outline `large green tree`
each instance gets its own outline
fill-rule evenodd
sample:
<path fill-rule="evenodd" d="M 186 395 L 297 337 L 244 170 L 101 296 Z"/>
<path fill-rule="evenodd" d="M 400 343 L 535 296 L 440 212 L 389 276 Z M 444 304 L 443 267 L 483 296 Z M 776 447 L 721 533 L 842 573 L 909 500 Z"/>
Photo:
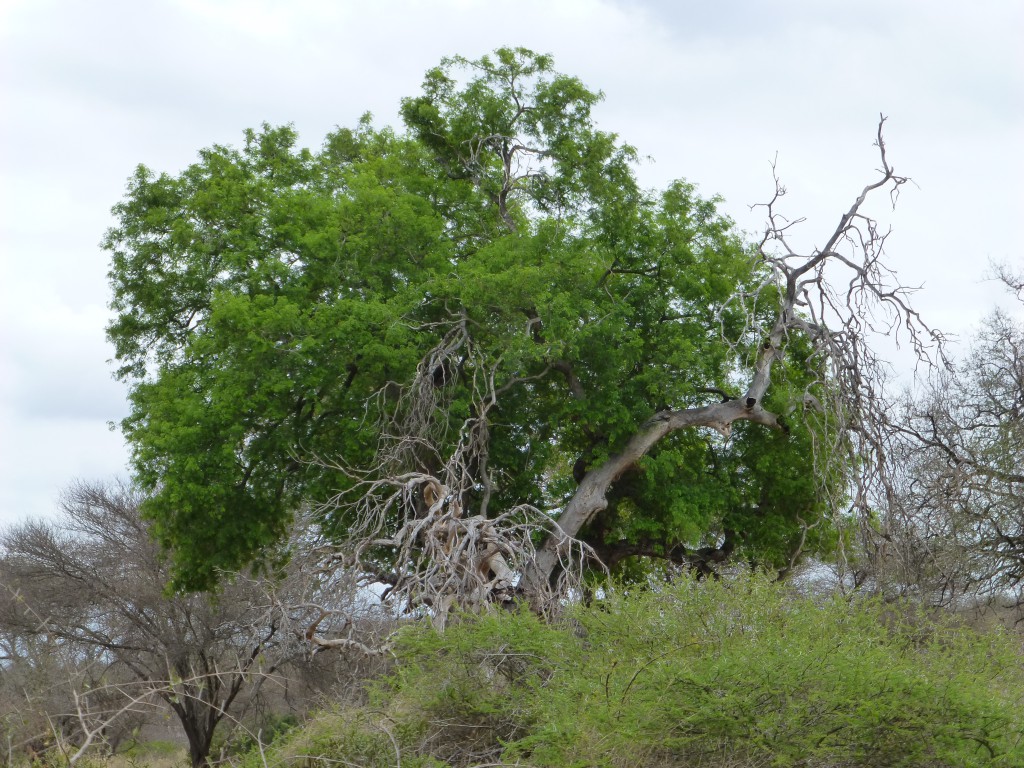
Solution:
<path fill-rule="evenodd" d="M 634 150 L 595 126 L 590 112 L 601 95 L 553 69 L 551 58 L 522 49 L 502 49 L 475 62 L 453 57 L 427 73 L 422 95 L 402 101 L 404 132 L 374 127 L 369 119 L 330 134 L 318 152 L 300 148 L 290 126 L 248 131 L 242 148 L 215 146 L 177 176 L 137 169 L 107 237 L 115 319 L 109 327 L 121 377 L 129 386 L 131 412 L 122 425 L 156 533 L 173 549 L 180 588 L 207 587 L 219 568 L 235 569 L 280 537 L 297 507 L 324 502 L 324 523 L 340 541 L 355 531 L 366 540 L 360 563 L 391 582 L 474 535 L 481 541 L 483 579 L 502 575 L 493 555 L 510 560 L 521 587 L 540 588 L 566 565 L 566 535 L 583 539 L 603 560 L 623 567 L 637 557 L 661 557 L 701 568 L 735 555 L 784 568 L 823 535 L 825 511 L 847 484 L 850 451 L 871 443 L 854 439 L 875 401 L 862 385 L 866 359 L 859 316 L 822 287 L 824 265 L 843 258 L 850 272 L 849 307 L 877 301 L 904 319 L 902 297 L 878 280 L 878 240 L 852 237 L 869 222 L 858 209 L 871 189 L 902 184 L 884 159 L 880 181 L 867 187 L 824 246 L 796 260 L 774 200 L 762 244 L 746 244 L 717 206 L 681 180 L 656 193 L 637 185 Z M 533 513 L 520 557 L 501 532 Z"/>

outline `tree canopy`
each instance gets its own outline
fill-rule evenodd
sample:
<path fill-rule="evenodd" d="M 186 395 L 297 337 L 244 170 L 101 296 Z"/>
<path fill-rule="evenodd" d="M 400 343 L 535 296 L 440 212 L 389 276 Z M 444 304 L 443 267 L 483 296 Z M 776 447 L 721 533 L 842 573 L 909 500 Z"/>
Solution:
<path fill-rule="evenodd" d="M 362 566 L 393 563 L 406 522 L 446 512 L 446 525 L 529 510 L 561 525 L 532 531 L 539 578 L 548 578 L 565 553 L 560 536 L 580 537 L 607 564 L 624 568 L 637 557 L 661 557 L 702 569 L 731 556 L 782 568 L 829 536 L 828 501 L 846 487 L 853 448 L 839 436 L 865 404 L 819 407 L 857 386 L 842 358 L 863 372 L 855 319 L 808 293 L 822 284 L 822 263 L 848 242 L 866 254 L 862 266 L 850 261 L 849 307 L 863 294 L 900 313 L 899 290 L 882 295 L 875 280 L 878 241 L 852 237 L 868 221 L 857 209 L 869 190 L 902 183 L 884 159 L 881 180 L 867 187 L 826 245 L 792 267 L 792 251 L 775 259 L 765 246 L 786 240 L 773 208 L 762 246 L 746 243 L 717 205 L 683 180 L 651 192 L 636 181 L 634 149 L 595 125 L 591 111 L 602 95 L 554 69 L 551 58 L 522 49 L 503 49 L 475 61 L 452 57 L 427 73 L 421 95 L 402 101 L 403 131 L 374 126 L 370 118 L 329 134 L 318 151 L 301 148 L 294 128 L 268 125 L 246 132 L 242 147 L 213 146 L 177 176 L 138 167 L 106 237 L 115 317 L 108 330 L 132 409 L 122 424 L 154 531 L 173 550 L 178 588 L 206 588 L 220 569 L 236 570 L 282 536 L 296 509 L 323 504 L 323 524 L 341 540 L 353 529 L 370 535 Z M 400 497 L 380 494 L 381 482 L 402 490 Z M 379 501 L 372 524 L 360 513 Z"/>

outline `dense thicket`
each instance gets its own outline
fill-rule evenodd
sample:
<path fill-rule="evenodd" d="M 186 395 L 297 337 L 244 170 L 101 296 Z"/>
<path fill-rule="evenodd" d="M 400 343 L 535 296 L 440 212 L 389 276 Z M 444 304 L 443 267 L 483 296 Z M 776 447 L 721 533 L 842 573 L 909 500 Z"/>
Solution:
<path fill-rule="evenodd" d="M 614 593 L 590 608 L 577 608 L 564 623 L 545 623 L 529 612 L 472 617 L 439 635 L 427 626 L 409 627 L 396 647 L 403 664 L 378 694 L 375 707 L 324 714 L 265 754 L 249 756 L 251 768 L 284 766 L 299 758 L 316 767 L 341 759 L 363 766 L 463 766 L 478 765 L 569 766 L 835 766 L 923 768 L 1024 765 L 1024 685 L 1018 638 L 1001 632 L 977 633 L 947 614 L 925 614 L 910 603 L 800 596 L 763 577 L 747 573 L 716 581 L 681 580 L 670 587 L 629 595 Z"/>

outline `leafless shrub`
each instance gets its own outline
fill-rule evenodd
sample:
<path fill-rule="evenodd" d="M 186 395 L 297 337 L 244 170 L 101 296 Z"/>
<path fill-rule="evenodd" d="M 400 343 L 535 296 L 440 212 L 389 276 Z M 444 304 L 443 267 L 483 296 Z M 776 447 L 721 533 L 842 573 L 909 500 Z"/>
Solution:
<path fill-rule="evenodd" d="M 1024 327 L 1007 312 L 997 311 L 986 320 L 966 358 L 952 370 L 939 372 L 927 381 L 921 391 L 904 398 L 899 437 L 890 450 L 890 467 L 895 481 L 880 515 L 872 549 L 878 576 L 889 590 L 908 589 L 938 604 L 961 606 L 983 600 L 1024 602 L 1024 473 L 1020 469 L 1024 456 Z M 1010 291 L 1018 292 L 1020 282 L 1004 269 L 1000 275 Z"/>

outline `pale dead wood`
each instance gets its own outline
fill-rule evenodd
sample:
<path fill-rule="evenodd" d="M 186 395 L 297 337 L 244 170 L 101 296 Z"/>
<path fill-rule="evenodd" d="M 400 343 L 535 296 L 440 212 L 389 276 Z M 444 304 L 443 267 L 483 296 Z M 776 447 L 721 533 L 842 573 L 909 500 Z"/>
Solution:
<path fill-rule="evenodd" d="M 558 555 L 561 568 L 556 582 L 542 590 L 547 604 L 578 587 L 591 552 L 588 546 L 566 536 L 552 516 L 531 505 L 521 504 L 492 515 L 487 512 L 494 481 L 488 469 L 489 415 L 502 391 L 525 377 L 498 386 L 496 380 L 501 360 L 490 363 L 474 348 L 464 315 L 458 315 L 438 345 L 425 356 L 411 385 L 402 392 L 397 411 L 383 427 L 377 465 L 362 472 L 344 464 L 318 459 L 321 464 L 352 478 L 352 486 L 329 500 L 318 513 L 329 514 L 342 510 L 352 518 L 346 543 L 329 553 L 326 566 L 363 574 L 364 582 L 387 584 L 384 598 L 402 614 L 425 609 L 440 628 L 452 609 L 478 611 L 491 604 L 510 604 L 521 594 L 520 579 L 537 557 L 535 540 L 540 536 L 563 540 Z M 444 439 L 446 429 L 437 422 L 448 415 L 439 404 L 437 370 L 457 370 L 469 373 L 473 395 L 473 415 L 460 424 L 456 448 L 447 458 L 435 447 Z M 481 500 L 478 514 L 465 514 L 465 497 L 475 491 Z"/>

